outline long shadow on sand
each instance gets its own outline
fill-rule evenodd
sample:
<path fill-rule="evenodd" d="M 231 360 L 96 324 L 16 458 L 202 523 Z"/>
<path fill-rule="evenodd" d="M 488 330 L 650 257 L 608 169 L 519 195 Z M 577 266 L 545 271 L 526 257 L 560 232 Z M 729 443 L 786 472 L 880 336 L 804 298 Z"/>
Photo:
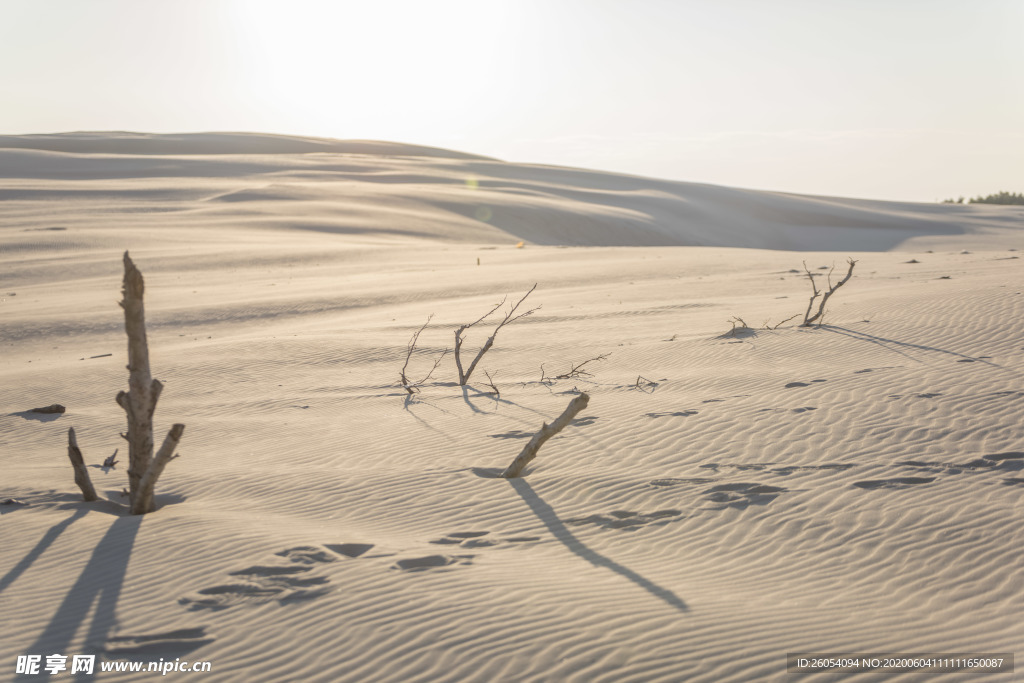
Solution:
<path fill-rule="evenodd" d="M 80 507 L 73 515 L 51 527 L 44 535 L 32 550 L 28 552 L 24 558 L 0 579 L 0 594 L 5 590 L 49 548 L 59 535 L 65 531 L 75 521 L 85 516 L 89 512 L 88 508 Z"/>
<path fill-rule="evenodd" d="M 1002 367 L 996 364 L 983 359 L 952 351 L 930 346 L 910 343 L 877 336 L 846 328 L 830 325 L 820 327 L 821 330 L 876 344 L 886 349 L 912 359 L 914 358 L 900 349 L 904 348 L 922 350 L 951 355 L 963 360 L 957 362 L 979 362 L 994 367 Z"/>
<path fill-rule="evenodd" d="M 547 527 L 555 537 L 571 551 L 595 566 L 608 569 L 624 577 L 679 611 L 689 611 L 686 603 L 670 590 L 660 586 L 622 565 L 594 551 L 578 540 L 559 518 L 555 511 L 535 492 L 528 482 L 521 478 L 513 478 L 508 480 L 514 489 L 537 516 Z"/>
<path fill-rule="evenodd" d="M 78 654 L 70 651 L 70 644 L 95 603 L 96 607 L 86 634 L 85 647 L 89 651 L 101 649 L 109 631 L 116 623 L 115 611 L 135 541 L 143 516 L 124 516 L 116 519 L 96 546 L 89 560 L 46 627 L 33 645 L 26 650 L 26 654 Z M 79 672 L 73 680 L 78 681 L 90 680 L 95 676 Z M 19 680 L 36 680 L 39 676 L 23 675 Z"/>

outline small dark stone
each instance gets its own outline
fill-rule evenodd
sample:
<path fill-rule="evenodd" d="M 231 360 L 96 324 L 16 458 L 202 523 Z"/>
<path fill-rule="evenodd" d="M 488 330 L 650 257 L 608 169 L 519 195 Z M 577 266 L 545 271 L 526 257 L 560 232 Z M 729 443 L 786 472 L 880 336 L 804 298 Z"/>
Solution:
<path fill-rule="evenodd" d="M 30 504 L 18 499 L 9 498 L 0 502 L 0 505 L 15 505 L 26 506 Z"/>
<path fill-rule="evenodd" d="M 58 404 L 52 404 L 48 406 L 35 408 L 30 409 L 28 412 L 45 414 L 62 414 L 66 412 L 65 406 Z"/>

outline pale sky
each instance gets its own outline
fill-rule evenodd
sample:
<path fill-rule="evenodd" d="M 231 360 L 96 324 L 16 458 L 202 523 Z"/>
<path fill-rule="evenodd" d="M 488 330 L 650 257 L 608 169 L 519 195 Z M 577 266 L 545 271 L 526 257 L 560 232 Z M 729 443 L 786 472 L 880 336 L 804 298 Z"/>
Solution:
<path fill-rule="evenodd" d="M 0 135 L 101 129 L 159 132 L 250 131 L 426 144 L 523 162 L 576 166 L 673 179 L 800 193 L 931 201 L 953 196 L 1024 190 L 1024 0 L 358 0 L 0 0 Z"/>

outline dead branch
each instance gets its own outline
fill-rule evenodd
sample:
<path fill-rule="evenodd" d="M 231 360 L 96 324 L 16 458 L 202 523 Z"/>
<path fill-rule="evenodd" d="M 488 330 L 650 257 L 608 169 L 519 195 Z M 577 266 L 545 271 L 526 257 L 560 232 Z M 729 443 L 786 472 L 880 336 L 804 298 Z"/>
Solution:
<path fill-rule="evenodd" d="M 773 331 L 778 329 L 782 325 L 797 317 L 801 314 L 797 313 L 781 321 L 773 326 L 769 326 L 769 320 L 766 320 L 764 324 L 764 329 Z"/>
<path fill-rule="evenodd" d="M 416 382 L 410 382 L 407 377 L 407 370 L 411 357 L 416 349 L 419 336 L 429 324 L 434 314 L 430 314 L 423 326 L 416 331 L 412 336 L 407 346 L 407 353 L 405 358 L 405 362 L 400 372 L 401 386 L 411 395 L 419 391 L 419 387 L 431 378 L 431 376 L 447 353 L 449 349 L 445 349 L 434 362 L 430 371 L 420 380 Z"/>
<path fill-rule="evenodd" d="M 488 385 L 492 390 L 496 397 L 500 398 L 500 391 L 495 384 L 493 379 L 490 373 L 485 370 L 484 372 L 487 377 L 488 381 Z"/>
<path fill-rule="evenodd" d="M 86 467 L 82 453 L 78 446 L 75 433 L 73 428 L 69 428 L 68 433 L 68 455 L 74 469 L 74 476 L 75 482 L 81 490 L 85 501 L 96 501 L 98 497 L 91 481 L 90 476 Z"/>
<path fill-rule="evenodd" d="M 161 446 L 148 467 L 139 484 L 139 488 L 132 503 L 132 514 L 140 514 L 154 509 L 153 495 L 156 482 L 168 463 L 178 456 L 173 452 L 177 447 L 183 433 L 184 425 L 176 422 L 172 427 Z"/>
<path fill-rule="evenodd" d="M 831 279 L 834 266 L 829 271 L 827 276 L 828 290 L 824 291 L 818 289 L 813 276 L 804 262 L 804 269 L 812 285 L 812 292 L 804 318 L 804 322 L 799 326 L 804 327 L 811 327 L 816 321 L 820 325 L 825 313 L 825 308 L 829 297 L 852 277 L 854 267 L 857 261 L 852 258 L 848 258 L 849 268 L 847 273 L 843 279 L 833 285 Z M 815 302 L 821 296 L 817 312 L 812 315 L 811 312 Z"/>
<path fill-rule="evenodd" d="M 558 433 L 568 425 L 580 411 L 587 407 L 589 400 L 589 394 L 582 393 L 571 401 L 561 415 L 550 424 L 543 423 L 541 428 L 531 439 L 512 463 L 500 476 L 506 478 L 514 478 L 519 476 L 526 465 L 535 458 L 540 447 L 551 437 Z"/>
<path fill-rule="evenodd" d="M 550 382 L 552 378 L 546 377 L 544 366 L 543 362 L 540 366 L 541 376 L 540 380 L 537 381 L 542 384 L 546 384 Z"/>
<path fill-rule="evenodd" d="M 62 414 L 66 412 L 65 406 L 58 404 L 52 404 L 48 406 L 29 409 L 27 412 L 42 414 Z"/>
<path fill-rule="evenodd" d="M 732 326 L 730 331 L 720 336 L 720 338 L 729 337 L 748 336 L 755 333 L 754 332 L 743 319 L 737 316 L 735 316 L 728 321 Z"/>
<path fill-rule="evenodd" d="M 463 341 L 463 333 L 487 318 L 504 305 L 508 297 L 504 298 L 489 311 L 474 322 L 460 326 L 455 332 L 455 340 L 454 355 L 459 377 L 459 385 L 464 386 L 468 383 L 471 376 L 482 356 L 493 346 L 496 336 L 502 327 L 524 317 L 528 316 L 541 307 L 537 307 L 516 315 L 517 309 L 523 302 L 537 287 L 536 282 L 531 288 L 506 314 L 479 351 L 467 370 L 464 371 L 460 354 Z"/>
<path fill-rule="evenodd" d="M 116 458 L 118 453 L 118 449 L 116 447 L 114 452 L 103 461 L 102 467 L 107 468 L 114 468 L 118 462 Z"/>
<path fill-rule="evenodd" d="M 547 379 L 559 380 L 563 379 L 591 377 L 594 375 L 586 370 L 581 369 L 587 364 L 593 362 L 606 360 L 611 353 L 607 353 L 586 360 L 577 364 L 570 363 L 570 370 L 565 373 Z M 543 372 L 543 364 L 542 367 L 542 381 L 544 381 Z"/>
<path fill-rule="evenodd" d="M 651 388 L 651 392 L 660 384 L 654 381 L 638 375 L 635 385 L 631 388 L 640 390 L 644 392 L 647 388 Z"/>
<path fill-rule="evenodd" d="M 129 486 L 130 510 L 132 514 L 144 514 L 153 510 L 153 489 L 157 479 L 172 456 L 162 452 L 174 435 L 172 450 L 176 445 L 185 426 L 177 424 L 173 426 L 158 455 L 164 458 L 153 460 L 153 414 L 164 385 L 151 376 L 145 325 L 144 304 L 144 279 L 126 251 L 124 257 L 123 301 L 119 302 L 124 311 L 128 348 L 129 392 L 120 391 L 115 400 L 126 412 L 128 427 L 126 437 L 129 444 Z"/>

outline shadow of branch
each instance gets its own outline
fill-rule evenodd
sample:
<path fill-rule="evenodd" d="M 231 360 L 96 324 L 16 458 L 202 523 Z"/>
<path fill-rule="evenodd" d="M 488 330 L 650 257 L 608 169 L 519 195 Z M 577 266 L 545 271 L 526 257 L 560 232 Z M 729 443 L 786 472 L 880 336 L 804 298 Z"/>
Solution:
<path fill-rule="evenodd" d="M 670 590 L 660 586 L 630 569 L 594 551 L 578 540 L 559 518 L 556 513 L 533 489 L 527 481 L 521 478 L 508 479 L 513 488 L 536 515 L 559 541 L 575 554 L 597 567 L 608 569 L 622 576 L 679 611 L 689 611 L 685 602 Z"/>

